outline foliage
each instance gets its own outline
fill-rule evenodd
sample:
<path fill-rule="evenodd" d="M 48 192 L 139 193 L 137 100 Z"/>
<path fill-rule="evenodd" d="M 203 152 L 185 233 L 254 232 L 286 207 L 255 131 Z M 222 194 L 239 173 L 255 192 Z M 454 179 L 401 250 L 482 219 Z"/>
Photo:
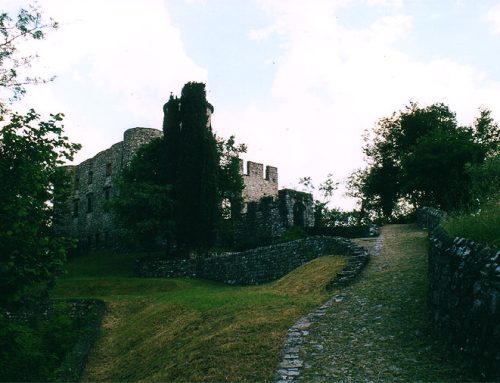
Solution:
<path fill-rule="evenodd" d="M 0 381 L 53 381 L 55 377 L 55 372 L 75 343 L 78 337 L 77 324 L 74 319 L 70 317 L 68 307 L 63 304 L 47 310 L 45 314 L 35 313 L 27 313 L 20 317 L 13 317 L 5 312 L 0 314 Z"/>
<path fill-rule="evenodd" d="M 379 223 L 381 222 L 382 215 L 382 211 L 380 207 L 380 200 L 374 195 L 370 195 L 368 187 L 368 181 L 369 173 L 368 169 L 357 169 L 348 176 L 346 184 L 347 186 L 347 191 L 345 195 L 358 199 L 359 210 L 354 209 L 352 213 L 353 218 L 355 218 L 357 225 L 365 225 L 372 222 Z"/>
<path fill-rule="evenodd" d="M 235 226 L 243 208 L 243 194 L 244 184 L 242 176 L 240 172 L 240 162 L 239 155 L 246 152 L 246 146 L 243 144 L 236 145 L 235 138 L 233 135 L 227 140 L 216 136 L 218 154 L 220 159 L 218 170 L 218 202 L 221 210 L 219 216 L 217 227 L 217 244 L 226 248 L 232 248 L 234 245 L 234 234 Z"/>
<path fill-rule="evenodd" d="M 168 174 L 167 182 L 172 185 L 173 198 L 176 202 L 175 208 L 176 238 L 179 252 L 187 254 L 192 250 L 205 251 L 215 243 L 216 233 L 216 226 L 220 212 L 217 189 L 219 156 L 215 137 L 208 122 L 208 109 L 213 109 L 206 99 L 205 84 L 191 82 L 184 85 L 180 99 L 172 97 L 164 108 L 166 112 L 164 129 L 166 149 L 169 162 L 165 165 L 168 170 L 171 160 L 173 170 Z"/>
<path fill-rule="evenodd" d="M 303 227 L 297 226 L 292 226 L 287 229 L 280 237 L 276 239 L 273 243 L 284 243 L 293 241 L 307 237 L 308 234 L 306 232 Z"/>
<path fill-rule="evenodd" d="M 219 197 L 219 201 L 228 201 L 228 203 L 222 205 L 222 218 L 236 217 L 241 213 L 243 206 L 243 201 L 242 192 L 244 188 L 243 180 L 240 171 L 240 155 L 246 152 L 246 146 L 242 144 L 237 145 L 233 135 L 228 140 L 218 137 L 216 137 L 218 151 L 220 160 L 219 167 L 219 177 L 218 181 Z"/>
<path fill-rule="evenodd" d="M 0 120 L 4 119 L 7 108 L 6 102 L 19 99 L 26 92 L 25 85 L 34 84 L 50 81 L 39 77 L 34 77 L 27 75 L 21 76 L 22 70 L 26 71 L 31 65 L 36 56 L 19 54 L 18 45 L 20 41 L 32 40 L 40 40 L 44 38 L 46 29 L 56 29 L 59 25 L 53 20 L 45 21 L 39 8 L 32 6 L 28 9 L 21 9 L 14 20 L 6 12 L 0 12 Z"/>
<path fill-rule="evenodd" d="M 62 114 L 51 115 L 49 121 L 41 121 L 40 116 L 31 109 L 25 116 L 15 113 L 11 115 L 10 122 L 0 129 L 0 215 L 0 289 L 2 293 L 0 300 L 0 306 L 14 303 L 27 293 L 42 292 L 53 283 L 55 276 L 61 272 L 69 242 L 63 238 L 54 237 L 52 231 L 52 207 L 49 202 L 53 199 L 55 189 L 62 194 L 68 191 L 68 177 L 65 169 L 61 166 L 65 160 L 71 160 L 80 146 L 68 142 L 68 138 L 63 135 Z"/>
<path fill-rule="evenodd" d="M 361 198 L 361 211 L 390 220 L 395 219 L 409 213 L 414 208 L 429 204 L 449 211 L 467 207 L 473 204 L 472 182 L 467 167 L 483 164 L 484 160 L 498 152 L 500 133 L 498 126 L 491 118 L 491 112 L 486 109 L 480 109 L 480 115 L 475 121 L 472 127 L 461 127 L 457 125 L 456 116 L 446 105 L 437 103 L 423 108 L 415 103 L 411 103 L 405 109 L 380 120 L 374 130 L 373 140 L 366 139 L 364 150 L 368 160 L 368 168 L 354 173 L 350 179 L 350 194 Z"/>
<path fill-rule="evenodd" d="M 123 240 L 132 248 L 150 249 L 155 247 L 161 242 L 165 241 L 169 242 L 172 238 L 174 228 L 173 215 L 173 201 L 171 197 L 171 187 L 165 181 L 165 173 L 161 167 L 164 163 L 165 149 L 165 144 L 162 139 L 156 139 L 149 143 L 140 147 L 128 167 L 124 169 L 118 182 L 119 198 L 114 198 L 110 205 L 114 212 L 117 221 L 124 233 Z"/>
<path fill-rule="evenodd" d="M 355 210 L 347 212 L 334 207 L 329 207 L 333 194 L 338 188 L 339 182 L 334 181 L 332 174 L 328 174 L 326 179 L 316 188 L 312 181 L 311 177 L 304 177 L 300 178 L 299 183 L 306 192 L 313 193 L 316 189 L 320 195 L 320 199 L 315 199 L 314 202 L 315 227 L 327 227 L 348 226 L 359 225 L 367 222 L 359 219 L 360 213 Z"/>
<path fill-rule="evenodd" d="M 60 297 L 85 296 L 97 296 L 106 301 L 107 311 L 105 320 L 108 325 L 103 329 L 83 375 L 83 381 L 236 381 L 241 382 L 272 381 L 281 353 L 282 341 L 286 330 L 302 316 L 327 299 L 329 295 L 324 286 L 348 263 L 348 257 L 332 256 L 317 259 L 297 269 L 280 280 L 261 286 L 235 287 L 199 280 L 183 278 L 155 279 L 117 277 L 110 266 L 111 276 L 88 277 L 87 273 L 81 275 L 79 267 L 71 267 L 74 272 L 58 282 L 53 293 Z M 113 257 L 119 268 L 120 256 Z M 84 262 L 81 258 L 76 258 L 69 262 Z M 97 256 L 88 262 L 100 262 Z"/>
<path fill-rule="evenodd" d="M 76 317 L 73 333 L 78 335 L 76 342 L 70 350 L 66 349 L 64 360 L 54 373 L 55 380 L 61 382 L 78 382 L 86 364 L 91 347 L 93 346 L 99 333 L 101 321 L 106 309 L 104 301 L 93 299 L 74 299 L 70 301 L 74 311 L 76 307 L 77 313 L 72 317 Z"/>
<path fill-rule="evenodd" d="M 478 212 L 472 213 L 459 213 L 448 216 L 443 225 L 448 234 L 452 236 L 472 239 L 477 242 L 491 246 L 500 250 L 500 205 L 498 200 L 491 200 L 485 203 Z"/>
<path fill-rule="evenodd" d="M 172 186 L 171 196 L 175 202 L 174 208 L 175 236 L 180 254 L 186 255 L 192 250 L 204 252 L 214 245 L 217 237 L 224 242 L 230 242 L 231 235 L 235 219 L 241 211 L 243 202 L 241 193 L 244 185 L 240 172 L 239 154 L 246 151 L 245 145 L 236 145 L 233 135 L 226 141 L 214 135 L 208 119 L 209 113 L 213 112 L 213 108 L 206 99 L 205 84 L 190 82 L 183 87 L 180 99 L 172 95 L 164 107 L 164 118 L 165 156 L 163 161 L 166 175 L 166 183 Z"/>
<path fill-rule="evenodd" d="M 500 155 L 497 154 L 496 156 L 487 158 L 483 164 L 469 165 L 466 169 L 470 177 L 472 186 L 472 197 L 481 204 L 493 200 L 500 200 Z"/>
<path fill-rule="evenodd" d="M 472 203 L 471 188 L 471 183 L 465 168 L 466 164 L 481 164 L 485 155 L 484 148 L 474 142 L 470 130 L 461 129 L 451 132 L 436 129 L 421 138 L 411 151 L 402 156 L 401 166 L 403 173 L 401 192 L 406 195 L 414 206 L 437 206 L 446 211 L 450 211 L 468 206 Z"/>
<path fill-rule="evenodd" d="M 326 180 L 319 185 L 317 189 L 321 199 L 314 199 L 314 206 L 315 226 L 321 227 L 330 225 L 330 213 L 335 209 L 330 209 L 328 206 L 335 190 L 337 190 L 339 183 L 334 181 L 332 174 L 328 174 Z M 312 194 L 315 192 L 316 188 L 312 181 L 311 177 L 307 176 L 299 179 L 299 184 L 302 185 L 304 191 Z"/>
<path fill-rule="evenodd" d="M 231 244 L 234 220 L 241 211 L 243 182 L 239 169 L 239 155 L 247 150 L 245 146 L 236 144 L 233 136 L 226 140 L 215 136 L 207 125 L 206 110 L 212 106 L 206 102 L 203 84 L 190 83 L 183 89 L 185 99 L 179 99 L 171 95 L 164 107 L 164 138 L 154 140 L 150 143 L 141 147 L 121 176 L 118 196 L 110 204 L 120 225 L 124 231 L 124 239 L 136 248 L 151 250 L 166 242 L 169 247 L 169 254 L 186 255 L 191 249 L 204 250 L 213 245 L 215 238 L 211 236 L 216 233 L 219 242 L 225 245 Z M 187 125 L 195 123 L 183 115 L 191 113 L 201 119 L 201 125 L 189 132 Z M 208 203 L 213 201 L 215 191 L 215 213 L 208 214 Z M 202 116 L 191 103 L 204 105 Z M 205 228 L 212 235 L 205 235 L 201 232 Z M 174 252 L 173 245 L 177 241 L 178 249 Z M 181 104 L 190 112 L 182 112 Z"/>

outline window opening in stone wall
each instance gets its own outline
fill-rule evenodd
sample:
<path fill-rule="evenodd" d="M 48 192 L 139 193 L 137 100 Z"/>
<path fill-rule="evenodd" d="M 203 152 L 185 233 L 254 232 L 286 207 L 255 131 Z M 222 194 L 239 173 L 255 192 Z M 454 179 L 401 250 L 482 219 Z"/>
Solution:
<path fill-rule="evenodd" d="M 92 184 L 93 180 L 93 171 L 89 171 L 88 174 L 88 184 Z"/>
<path fill-rule="evenodd" d="M 75 190 L 79 190 L 80 188 L 80 179 L 77 175 L 74 180 L 74 188 Z"/>
<path fill-rule="evenodd" d="M 73 202 L 73 217 L 76 218 L 78 217 L 79 209 L 78 211 L 79 205 L 79 200 L 77 199 L 76 198 Z"/>
<path fill-rule="evenodd" d="M 294 226 L 304 227 L 305 225 L 305 209 L 306 211 L 304 204 L 300 202 L 296 202 L 293 208 L 294 222 Z"/>
<path fill-rule="evenodd" d="M 87 213 L 88 213 L 92 212 L 93 208 L 93 198 L 92 194 L 88 194 L 87 197 Z"/>
<path fill-rule="evenodd" d="M 107 163 L 106 166 L 106 177 L 108 177 L 112 175 L 112 167 L 111 163 Z"/>

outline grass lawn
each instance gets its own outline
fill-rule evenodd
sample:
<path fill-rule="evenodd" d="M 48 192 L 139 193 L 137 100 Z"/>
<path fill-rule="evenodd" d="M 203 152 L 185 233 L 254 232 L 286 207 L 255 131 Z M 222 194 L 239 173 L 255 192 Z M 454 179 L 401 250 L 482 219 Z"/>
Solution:
<path fill-rule="evenodd" d="M 85 257 L 77 258 L 70 262 L 68 275 L 59 281 L 53 292 L 53 297 L 90 297 L 101 298 L 106 302 L 107 310 L 102 326 L 102 333 L 89 358 L 89 362 L 83 376 L 83 381 L 271 381 L 280 358 L 280 350 L 285 332 L 298 318 L 310 311 L 336 291 L 326 293 L 325 286 L 329 280 L 348 263 L 348 257 L 332 256 L 319 258 L 297 269 L 280 280 L 262 286 L 232 287 L 206 281 L 183 278 L 169 279 L 148 279 L 131 277 L 134 256 L 99 253 Z"/>

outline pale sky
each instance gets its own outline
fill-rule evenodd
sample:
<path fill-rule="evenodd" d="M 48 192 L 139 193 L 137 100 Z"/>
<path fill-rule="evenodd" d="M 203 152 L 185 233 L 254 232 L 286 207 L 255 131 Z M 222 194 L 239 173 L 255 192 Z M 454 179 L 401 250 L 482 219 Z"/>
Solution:
<path fill-rule="evenodd" d="M 363 130 L 373 128 L 377 120 L 403 108 L 411 100 L 426 105 L 443 101 L 456 113 L 460 124 L 471 124 L 481 107 L 490 107 L 496 120 L 500 120 L 500 1 L 478 0 L 308 0 L 38 0 L 44 13 L 61 23 L 60 29 L 49 34 L 44 42 L 33 45 L 41 58 L 32 66 L 36 72 L 58 77 L 53 83 L 32 88 L 17 108 L 33 107 L 43 113 L 65 112 L 66 131 L 72 141 L 81 143 L 83 148 L 76 158 L 77 163 L 121 140 L 125 129 L 138 126 L 162 129 L 162 107 L 171 93 L 179 94 L 184 83 L 191 81 L 206 82 L 208 99 L 216 108 L 211 122 L 216 133 L 225 138 L 235 134 L 237 141 L 249 145 L 245 159 L 279 167 L 279 187 L 296 186 L 301 176 L 311 176 L 317 184 L 331 172 L 338 181 L 363 164 L 362 141 Z M 338 191 L 334 201 L 335 206 L 349 208 L 354 205 Z M 11 12 L 27 2 L 6 0 L 3 9 Z"/>

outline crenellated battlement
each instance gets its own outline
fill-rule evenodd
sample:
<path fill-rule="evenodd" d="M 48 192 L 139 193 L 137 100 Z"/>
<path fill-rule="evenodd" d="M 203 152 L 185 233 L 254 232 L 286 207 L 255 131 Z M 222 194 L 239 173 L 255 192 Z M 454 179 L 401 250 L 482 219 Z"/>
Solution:
<path fill-rule="evenodd" d="M 240 160 L 240 173 L 242 174 L 245 187 L 243 191 L 243 198 L 245 202 L 257 201 L 264 197 L 275 197 L 278 193 L 278 168 L 271 166 L 266 166 L 264 171 L 264 164 L 250 161 L 247 161 L 247 170 L 245 174 L 244 169 L 244 164 L 243 160 Z"/>

